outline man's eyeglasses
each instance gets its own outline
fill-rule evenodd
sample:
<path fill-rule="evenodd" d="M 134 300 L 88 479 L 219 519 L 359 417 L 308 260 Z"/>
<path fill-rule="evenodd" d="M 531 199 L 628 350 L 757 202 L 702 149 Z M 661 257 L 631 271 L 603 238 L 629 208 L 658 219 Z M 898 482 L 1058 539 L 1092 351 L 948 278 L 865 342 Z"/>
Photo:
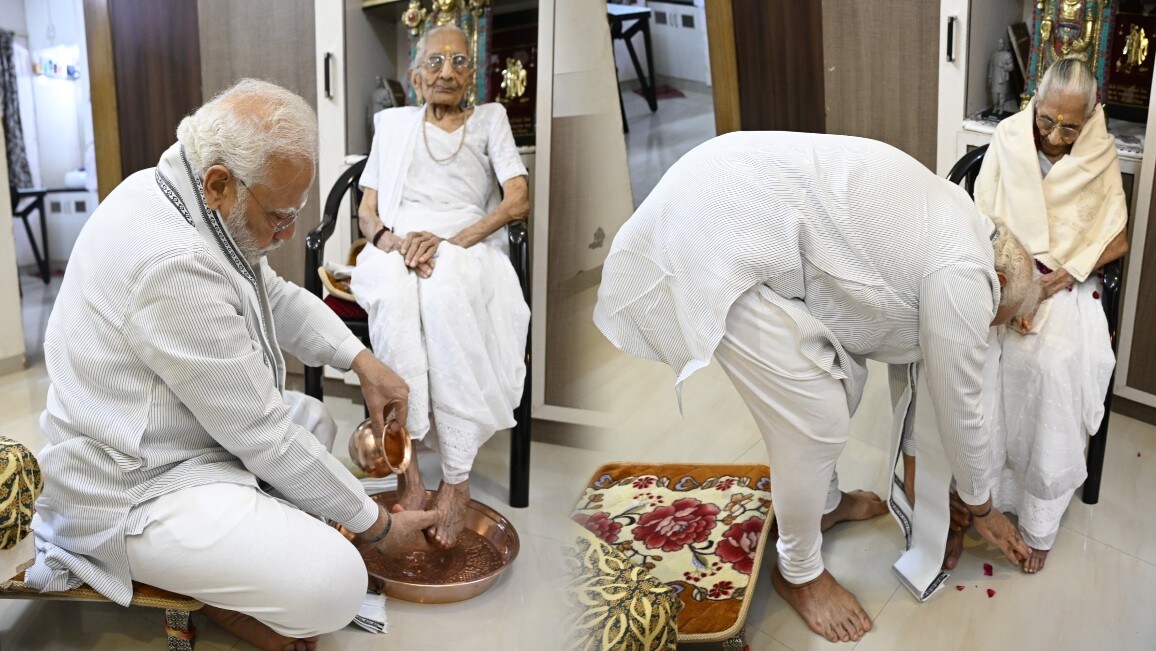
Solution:
<path fill-rule="evenodd" d="M 261 209 L 273 227 L 273 233 L 276 234 L 284 231 L 292 227 L 299 215 L 299 210 L 288 209 L 274 213 L 267 210 L 243 180 L 234 175 L 238 183 L 248 191 L 250 195 Z"/>
<path fill-rule="evenodd" d="M 1046 116 L 1037 115 L 1035 122 L 1041 137 L 1046 137 L 1054 130 L 1058 129 L 1060 138 L 1066 143 L 1072 143 L 1077 139 L 1080 133 L 1079 129 L 1071 127 L 1058 125 L 1054 120 Z"/>
<path fill-rule="evenodd" d="M 431 72 L 440 72 L 444 67 L 447 57 L 445 54 L 433 54 L 428 57 L 423 64 L 426 69 Z M 470 67 L 472 63 L 470 57 L 464 54 L 455 54 L 447 58 L 454 70 L 460 72 Z"/>

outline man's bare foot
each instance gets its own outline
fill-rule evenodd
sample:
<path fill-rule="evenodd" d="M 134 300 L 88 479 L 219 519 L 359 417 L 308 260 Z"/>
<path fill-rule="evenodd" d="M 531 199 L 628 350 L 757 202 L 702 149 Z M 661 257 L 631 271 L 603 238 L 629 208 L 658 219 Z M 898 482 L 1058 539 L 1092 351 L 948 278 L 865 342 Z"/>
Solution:
<path fill-rule="evenodd" d="M 398 503 L 403 509 L 411 511 L 424 509 L 426 502 L 426 492 L 425 487 L 421 479 L 416 456 L 414 456 L 403 474 L 398 476 Z"/>
<path fill-rule="evenodd" d="M 831 512 L 822 516 L 821 525 L 821 531 L 825 531 L 837 524 L 844 521 L 865 520 L 887 513 L 888 509 L 886 504 L 876 493 L 860 490 L 848 492 L 843 492 L 839 505 Z"/>
<path fill-rule="evenodd" d="M 437 525 L 426 530 L 430 542 L 444 549 L 449 549 L 456 545 L 464 523 L 465 512 L 470 499 L 468 480 L 452 485 L 442 481 L 439 487 L 433 508 L 439 513 L 440 519 Z"/>
<path fill-rule="evenodd" d="M 972 516 L 970 511 L 955 491 L 951 491 L 949 500 L 950 518 L 942 570 L 952 570 L 956 566 L 962 553 L 965 534 L 972 521 Z"/>
<path fill-rule="evenodd" d="M 287 637 L 277 633 L 266 625 L 247 615 L 205 604 L 200 611 L 210 620 L 225 630 L 262 651 L 315 651 L 319 637 L 300 639 Z"/>
<path fill-rule="evenodd" d="M 825 570 L 818 578 L 801 585 L 790 584 L 782 575 L 776 562 L 772 572 L 772 583 L 776 591 L 803 619 L 812 630 L 832 642 L 858 641 L 866 632 L 872 630 L 872 622 L 855 597 L 845 589 Z"/>
<path fill-rule="evenodd" d="M 1023 562 L 1023 571 L 1026 573 L 1036 573 L 1043 569 L 1049 550 L 1042 550 L 1029 547 L 1031 551 L 1030 556 Z"/>
<path fill-rule="evenodd" d="M 904 453 L 902 456 L 903 460 L 904 473 L 903 482 L 904 491 L 910 505 L 914 508 L 915 500 L 915 456 Z"/>

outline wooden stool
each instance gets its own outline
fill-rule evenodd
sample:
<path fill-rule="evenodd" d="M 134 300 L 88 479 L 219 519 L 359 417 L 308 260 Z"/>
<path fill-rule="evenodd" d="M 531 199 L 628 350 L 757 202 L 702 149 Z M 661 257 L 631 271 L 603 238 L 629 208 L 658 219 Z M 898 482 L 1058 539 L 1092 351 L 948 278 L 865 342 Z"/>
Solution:
<path fill-rule="evenodd" d="M 203 603 L 195 599 L 137 582 L 133 582 L 133 596 L 129 605 L 165 609 L 165 628 L 168 638 L 168 651 L 192 651 L 196 631 L 191 621 L 191 612 L 202 608 Z M 87 585 L 63 592 L 40 592 L 25 585 L 23 579 L 25 575 L 21 572 L 8 582 L 0 583 L 0 598 L 13 599 L 85 601 L 107 602 L 111 601 Z"/>

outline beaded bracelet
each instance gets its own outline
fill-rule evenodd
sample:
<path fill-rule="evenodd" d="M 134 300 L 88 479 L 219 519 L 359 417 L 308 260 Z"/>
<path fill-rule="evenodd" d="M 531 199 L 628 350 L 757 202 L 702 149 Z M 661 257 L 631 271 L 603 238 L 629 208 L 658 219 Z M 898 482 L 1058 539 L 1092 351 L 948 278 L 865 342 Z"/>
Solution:
<path fill-rule="evenodd" d="M 358 537 L 359 542 L 368 544 L 371 543 L 375 543 L 380 541 L 386 537 L 390 530 L 392 525 L 392 516 L 386 511 L 384 512 L 387 516 L 387 521 L 385 526 L 379 535 L 370 539 Z"/>

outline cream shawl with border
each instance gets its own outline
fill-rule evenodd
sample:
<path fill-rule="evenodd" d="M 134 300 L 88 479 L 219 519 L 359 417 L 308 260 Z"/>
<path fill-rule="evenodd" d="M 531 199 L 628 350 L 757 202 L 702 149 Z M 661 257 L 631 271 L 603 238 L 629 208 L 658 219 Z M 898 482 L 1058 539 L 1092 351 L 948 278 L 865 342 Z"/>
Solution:
<path fill-rule="evenodd" d="M 1127 206 L 1122 186 L 1114 137 L 1108 132 L 1102 107 L 1098 105 L 1068 154 L 1055 163 L 1045 179 L 1042 175 L 1034 139 L 1034 111 L 1036 102 L 1034 98 L 1027 108 L 1000 123 L 985 157 L 975 188 L 975 201 L 981 212 L 1007 224 L 1035 258 L 1052 269 L 1063 268 L 1079 281 L 1086 280 L 1104 250 L 1127 224 Z"/>

